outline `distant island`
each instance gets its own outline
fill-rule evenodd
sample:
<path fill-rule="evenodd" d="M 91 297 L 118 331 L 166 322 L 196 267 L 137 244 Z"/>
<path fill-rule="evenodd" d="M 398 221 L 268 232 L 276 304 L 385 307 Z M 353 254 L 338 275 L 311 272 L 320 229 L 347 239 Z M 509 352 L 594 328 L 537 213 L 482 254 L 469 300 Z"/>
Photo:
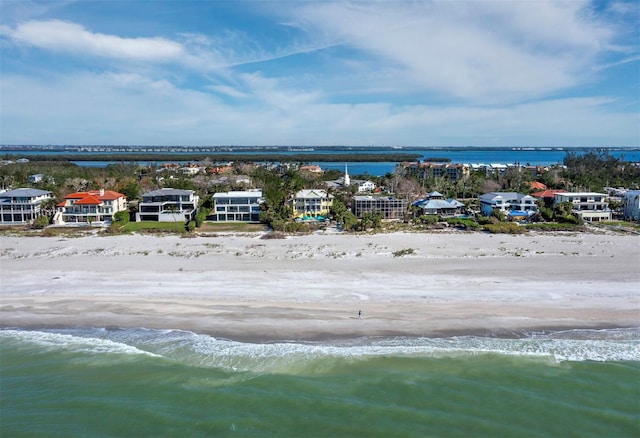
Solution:
<path fill-rule="evenodd" d="M 577 147 L 549 146 L 420 146 L 415 145 L 405 146 L 374 145 L 350 146 L 340 145 L 326 146 L 316 145 L 312 146 L 252 145 L 201 145 L 197 146 L 183 145 L 51 145 L 6 145 L 0 145 L 0 153 L 5 153 L 13 151 L 49 151 L 95 153 L 116 153 L 120 152 L 131 153 L 160 153 L 164 152 L 169 153 L 177 152 L 182 153 L 202 153 L 213 152 L 217 153 L 256 152 L 275 153 L 279 152 L 290 153 L 301 152 L 305 153 L 316 152 L 324 153 L 329 152 L 363 152 L 367 153 L 385 151 L 421 151 L 425 150 L 444 151 L 479 150 L 502 151 L 577 151 L 600 150 L 604 149 L 613 151 L 626 150 L 640 150 L 640 147 L 627 146 Z"/>

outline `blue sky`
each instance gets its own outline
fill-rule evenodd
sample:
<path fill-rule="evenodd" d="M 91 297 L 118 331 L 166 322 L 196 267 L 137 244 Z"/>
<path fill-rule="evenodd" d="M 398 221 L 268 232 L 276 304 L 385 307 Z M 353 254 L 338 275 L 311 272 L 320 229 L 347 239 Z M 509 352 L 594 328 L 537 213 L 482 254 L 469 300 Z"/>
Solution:
<path fill-rule="evenodd" d="M 590 2 L 586 0 L 350 1 L 54 1 L 3 0 L 0 5 L 0 144 L 264 145 L 577 146 L 640 146 L 640 49 L 639 35 L 640 7 L 637 1 Z"/>

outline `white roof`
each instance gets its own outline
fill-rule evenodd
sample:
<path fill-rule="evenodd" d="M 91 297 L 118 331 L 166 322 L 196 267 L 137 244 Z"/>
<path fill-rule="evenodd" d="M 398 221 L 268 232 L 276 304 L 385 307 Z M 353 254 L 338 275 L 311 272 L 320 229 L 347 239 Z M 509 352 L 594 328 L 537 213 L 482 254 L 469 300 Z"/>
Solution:
<path fill-rule="evenodd" d="M 327 193 L 325 190 L 317 189 L 305 189 L 298 191 L 296 194 L 296 198 L 325 198 L 327 197 Z M 334 195 L 328 195 L 331 199 Z"/>
<path fill-rule="evenodd" d="M 563 196 L 608 196 L 607 194 L 594 192 L 563 192 L 561 193 L 557 193 L 554 195 Z"/>
<path fill-rule="evenodd" d="M 262 190 L 250 190 L 248 191 L 238 191 L 220 192 L 213 195 L 214 198 L 219 198 L 226 197 L 230 198 L 251 197 L 262 197 Z"/>

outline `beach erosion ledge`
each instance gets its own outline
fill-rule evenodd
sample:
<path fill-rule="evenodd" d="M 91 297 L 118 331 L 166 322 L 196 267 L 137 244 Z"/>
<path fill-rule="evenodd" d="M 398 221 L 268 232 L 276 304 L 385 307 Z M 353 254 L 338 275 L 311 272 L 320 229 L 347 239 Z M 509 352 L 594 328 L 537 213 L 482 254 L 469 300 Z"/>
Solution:
<path fill-rule="evenodd" d="M 0 243 L 0 326 L 5 327 L 144 327 L 158 329 L 182 329 L 240 341 L 324 340 L 377 336 L 422 336 L 477 335 L 515 336 L 533 331 L 596 328 L 633 327 L 640 325 L 640 236 L 585 233 L 494 235 L 481 233 L 450 232 L 444 233 L 396 233 L 367 235 L 317 234 L 265 240 L 260 233 L 234 234 L 188 238 L 177 236 L 89 236 L 76 238 L 4 236 Z"/>

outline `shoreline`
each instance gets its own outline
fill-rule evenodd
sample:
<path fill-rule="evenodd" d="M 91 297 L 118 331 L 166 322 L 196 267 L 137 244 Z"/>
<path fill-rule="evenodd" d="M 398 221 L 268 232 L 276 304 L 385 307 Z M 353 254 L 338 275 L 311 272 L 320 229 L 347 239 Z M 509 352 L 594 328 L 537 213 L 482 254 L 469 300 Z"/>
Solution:
<path fill-rule="evenodd" d="M 215 237 L 182 238 L 177 236 L 101 236 L 35 238 L 5 237 L 0 244 L 0 328 L 110 327 L 188 330 L 221 338 L 250 342 L 303 341 L 310 342 L 381 336 L 434 337 L 472 335 L 512 337 L 538 331 L 639 327 L 640 301 L 637 291 L 640 284 L 640 236 L 588 234 L 489 235 L 476 233 L 451 233 L 426 234 L 395 233 L 375 235 L 347 235 L 337 234 L 294 236 L 279 240 L 262 240 L 257 236 L 228 234 Z"/>

